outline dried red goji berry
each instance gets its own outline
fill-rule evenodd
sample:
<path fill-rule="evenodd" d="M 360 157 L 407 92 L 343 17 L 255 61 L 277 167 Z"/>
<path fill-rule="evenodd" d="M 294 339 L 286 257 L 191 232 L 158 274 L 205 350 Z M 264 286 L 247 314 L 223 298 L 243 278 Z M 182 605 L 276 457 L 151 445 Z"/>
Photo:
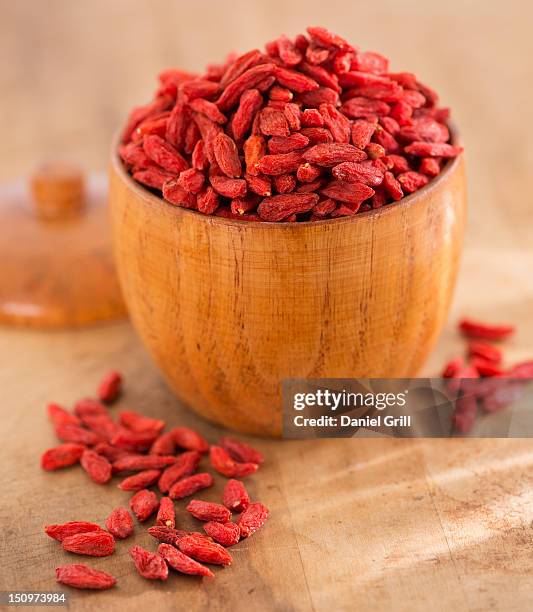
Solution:
<path fill-rule="evenodd" d="M 66 443 L 53 448 L 46 450 L 41 457 L 41 466 L 44 470 L 51 471 L 64 468 L 78 463 L 86 447 L 82 444 Z"/>
<path fill-rule="evenodd" d="M 478 357 L 495 364 L 500 364 L 503 358 L 502 351 L 498 348 L 486 342 L 480 341 L 471 341 L 468 345 L 468 354 L 472 357 Z"/>
<path fill-rule="evenodd" d="M 290 174 L 284 174 L 273 177 L 274 186 L 276 191 L 280 194 L 284 194 L 292 192 L 295 188 L 297 183 L 295 175 L 288 173 Z M 269 193 L 264 195 L 270 195 Z"/>
<path fill-rule="evenodd" d="M 170 567 L 179 572 L 190 575 L 206 576 L 213 577 L 214 575 L 208 568 L 202 565 L 173 546 L 162 542 L 158 547 L 158 552 L 165 560 Z"/>
<path fill-rule="evenodd" d="M 175 527 L 175 509 L 172 500 L 168 497 L 165 496 L 161 498 L 160 503 L 159 509 L 156 518 L 156 525 L 168 527 L 173 528 Z"/>
<path fill-rule="evenodd" d="M 127 471 L 158 470 L 165 468 L 174 464 L 177 460 L 176 456 L 164 455 L 151 455 L 127 454 L 117 459 L 113 464 L 113 472 L 116 473 Z"/>
<path fill-rule="evenodd" d="M 158 430 L 133 431 L 122 426 L 113 437 L 110 444 L 120 448 L 132 451 L 145 451 L 149 449 L 158 436 Z"/>
<path fill-rule="evenodd" d="M 116 584 L 117 580 L 111 575 L 103 571 L 94 569 L 82 564 L 69 564 L 60 566 L 55 569 L 56 577 L 56 582 L 80 589 L 88 589 L 103 590 L 111 588 Z"/>
<path fill-rule="evenodd" d="M 111 464 L 104 456 L 100 455 L 93 450 L 87 449 L 83 453 L 80 460 L 81 465 L 93 481 L 100 484 L 104 484 L 110 480 L 112 475 L 112 468 Z"/>
<path fill-rule="evenodd" d="M 515 329 L 514 325 L 500 324 L 496 325 L 472 320 L 473 319 L 463 319 L 459 325 L 459 329 L 464 336 L 483 340 L 490 340 L 494 341 L 506 339 L 514 333 Z"/>
<path fill-rule="evenodd" d="M 85 429 L 74 424 L 68 423 L 62 423 L 64 424 L 55 425 L 54 429 L 57 437 L 64 442 L 71 442 L 76 444 L 80 444 L 92 446 L 101 441 L 101 438 L 92 432 Z"/>
<path fill-rule="evenodd" d="M 148 529 L 148 533 L 153 537 L 159 541 L 170 544 L 176 546 L 179 540 L 189 534 L 189 532 L 162 525 L 156 525 Z"/>
<path fill-rule="evenodd" d="M 483 358 L 479 357 L 474 357 L 471 362 L 471 364 L 478 372 L 480 376 L 487 377 L 495 377 L 504 375 L 504 370 L 496 364 Z"/>
<path fill-rule="evenodd" d="M 65 538 L 82 533 L 90 532 L 103 531 L 101 527 L 95 523 L 84 521 L 71 521 L 63 524 L 56 524 L 46 525 L 44 528 L 46 534 L 50 537 L 60 542 L 62 542 Z"/>
<path fill-rule="evenodd" d="M 147 470 L 141 471 L 134 475 L 126 478 L 117 486 L 124 491 L 137 491 L 149 487 L 157 482 L 161 474 L 161 471 L 156 469 Z"/>
<path fill-rule="evenodd" d="M 211 186 L 209 186 L 199 194 L 197 199 L 197 203 L 198 211 L 204 214 L 209 215 L 213 214 L 217 209 L 219 205 L 219 196 L 214 190 Z"/>
<path fill-rule="evenodd" d="M 156 431 L 158 434 L 165 426 L 165 422 L 162 420 L 151 418 L 132 411 L 122 411 L 119 416 L 120 423 L 125 427 L 134 432 L 144 432 L 148 431 L 151 432 Z"/>
<path fill-rule="evenodd" d="M 210 541 L 204 536 L 200 534 L 191 534 L 179 539 L 178 544 L 179 550 L 185 554 L 199 561 L 212 564 L 229 566 L 232 562 L 232 557 L 226 549 L 217 543 Z"/>
<path fill-rule="evenodd" d="M 158 455 L 162 456 L 167 455 L 172 455 L 175 451 L 175 444 L 174 437 L 171 431 L 166 433 L 161 434 L 154 442 L 150 448 L 149 453 L 151 455 Z"/>
<path fill-rule="evenodd" d="M 197 432 L 187 427 L 179 427 L 172 429 L 171 433 L 177 446 L 188 451 L 196 451 L 200 453 L 206 453 L 209 449 L 209 445 L 205 439 Z"/>
<path fill-rule="evenodd" d="M 212 537 L 215 541 L 224 546 L 227 547 L 237 544 L 240 539 L 240 528 L 236 523 L 230 522 L 221 523 L 221 522 L 210 521 L 204 524 L 204 530 L 208 536 Z"/>
<path fill-rule="evenodd" d="M 210 451 L 210 457 L 211 463 L 214 469 L 223 475 L 229 478 L 241 478 L 256 472 L 258 468 L 258 464 L 254 463 L 240 463 L 234 460 L 224 448 L 220 446 L 211 446 Z"/>
<path fill-rule="evenodd" d="M 230 137 L 223 133 L 219 133 L 214 140 L 213 149 L 216 161 L 224 174 L 231 178 L 239 178 L 242 174 L 242 169 L 238 151 L 236 144 Z"/>
<path fill-rule="evenodd" d="M 180 479 L 171 486 L 168 494 L 171 499 L 181 499 L 191 495 L 201 490 L 209 487 L 213 485 L 213 477 L 208 473 L 200 473 Z"/>
<path fill-rule="evenodd" d="M 291 215 L 307 212 L 317 203 L 319 198 L 317 194 L 312 193 L 308 194 L 282 194 L 265 198 L 260 203 L 257 210 L 260 217 L 266 221 L 279 221 L 285 219 Z"/>
<path fill-rule="evenodd" d="M 168 567 L 163 557 L 159 554 L 152 553 L 137 545 L 130 548 L 130 555 L 140 576 L 147 579 L 156 580 L 166 580 L 168 577 Z"/>
<path fill-rule="evenodd" d="M 254 502 L 247 507 L 238 518 L 237 523 L 240 529 L 241 537 L 245 538 L 250 536 L 262 526 L 263 526 L 267 519 L 270 511 L 262 504 L 258 502 Z"/>
<path fill-rule="evenodd" d="M 201 500 L 194 499 L 189 502 L 186 508 L 195 518 L 204 521 L 228 522 L 231 518 L 231 511 L 226 507 L 220 504 L 212 502 L 208 502 Z"/>
<path fill-rule="evenodd" d="M 62 539 L 61 543 L 64 550 L 77 554 L 99 557 L 108 556 L 114 552 L 115 544 L 115 540 L 111 534 L 99 528 L 98 530 L 89 532 L 83 532 L 68 536 Z"/>
<path fill-rule="evenodd" d="M 102 379 L 98 387 L 98 396 L 100 400 L 107 403 L 111 403 L 119 397 L 122 389 L 122 376 L 118 371 L 112 370 Z"/>
<path fill-rule="evenodd" d="M 116 507 L 107 518 L 105 524 L 107 529 L 115 538 L 124 539 L 130 536 L 134 531 L 134 526 L 132 516 L 126 508 L 122 507 Z"/>
<path fill-rule="evenodd" d="M 462 371 L 464 367 L 464 361 L 462 357 L 457 357 L 447 362 L 443 369 L 441 376 L 444 378 L 456 378 L 458 373 Z"/>
<path fill-rule="evenodd" d="M 154 492 L 144 489 L 134 494 L 130 500 L 130 507 L 133 512 L 139 521 L 143 522 L 149 518 L 159 507 L 159 500 Z"/>
<path fill-rule="evenodd" d="M 47 406 L 47 413 L 49 418 L 53 423 L 55 425 L 71 424 L 76 425 L 82 424 L 77 416 L 69 412 L 65 409 L 59 405 L 54 403 L 49 403 Z"/>
<path fill-rule="evenodd" d="M 232 199 L 245 197 L 247 190 L 247 184 L 245 180 L 241 179 L 235 179 L 224 176 L 211 176 L 210 181 L 211 185 L 216 192 L 222 196 Z"/>
<path fill-rule="evenodd" d="M 204 185 L 205 177 L 203 173 L 193 168 L 184 171 L 179 175 L 178 179 L 177 184 L 181 187 L 187 192 L 194 194 L 198 194 L 202 189 L 203 185 Z"/>
<path fill-rule="evenodd" d="M 241 481 L 234 479 L 230 479 L 226 484 L 223 493 L 222 502 L 230 511 L 241 512 L 247 508 L 250 502 L 249 497 L 244 485 Z"/>
<path fill-rule="evenodd" d="M 306 147 L 309 143 L 309 138 L 299 133 L 294 133 L 287 137 L 283 137 L 275 136 L 270 139 L 268 143 L 268 151 L 272 154 L 288 153 Z"/>
<path fill-rule="evenodd" d="M 262 464 L 264 461 L 264 456 L 261 452 L 244 442 L 228 436 L 225 436 L 220 439 L 219 445 L 223 447 L 230 455 L 234 460 L 243 463 L 249 463 Z"/>
<path fill-rule="evenodd" d="M 174 464 L 166 469 L 162 474 L 158 482 L 158 487 L 162 493 L 167 493 L 172 485 L 178 480 L 195 472 L 196 471 L 201 458 L 201 454 L 195 451 L 189 451 L 183 453 L 177 457 Z"/>

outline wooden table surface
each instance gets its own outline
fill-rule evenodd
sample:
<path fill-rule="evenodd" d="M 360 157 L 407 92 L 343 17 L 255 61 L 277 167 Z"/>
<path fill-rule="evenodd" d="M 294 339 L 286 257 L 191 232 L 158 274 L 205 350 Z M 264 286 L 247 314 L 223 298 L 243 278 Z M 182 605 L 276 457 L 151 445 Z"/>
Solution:
<path fill-rule="evenodd" d="M 35 162 L 54 153 L 77 159 L 93 170 L 104 168 L 109 139 L 125 109 L 147 96 L 159 67 L 178 64 L 195 69 L 228 49 L 228 39 L 237 49 L 246 49 L 283 31 L 294 34 L 309 23 L 324 23 L 364 47 L 378 49 L 394 57 L 394 66 L 412 69 L 437 88 L 451 107 L 466 143 L 470 191 L 470 223 L 462 268 L 450 321 L 423 374 L 433 373 L 463 346 L 453 327 L 459 315 L 519 322 L 519 332 L 506 349 L 511 361 L 533 356 L 533 249 L 531 181 L 533 126 L 531 111 L 533 38 L 529 33 L 533 8 L 514 0 L 498 6 L 481 1 L 436 3 L 402 2 L 359 3 L 306 1 L 280 2 L 185 3 L 136 1 L 74 3 L 63 0 L 47 3 L 0 1 L 0 74 L 3 146 L 0 152 L 0 179 L 7 180 L 26 173 Z M 174 574 L 165 584 L 146 583 L 135 575 L 127 551 L 130 543 L 119 543 L 116 555 L 90 563 L 118 575 L 119 587 L 103 594 L 71 592 L 72 610 L 158 609 L 165 610 L 296 610 L 509 611 L 530 609 L 533 592 L 533 446 L 530 440 L 367 440 L 257 441 L 269 460 L 250 482 L 251 494 L 272 508 L 268 526 L 234 548 L 234 566 L 216 572 L 216 580 L 200 582 Z M 127 322 L 72 332 L 36 332 L 0 329 L 2 450 L 0 511 L 2 572 L 0 590 L 55 590 L 54 566 L 74 559 L 41 532 L 44 523 L 81 519 L 102 521 L 115 505 L 126 503 L 129 496 L 111 485 L 104 491 L 76 469 L 44 474 L 37 465 L 40 453 L 55 442 L 43 408 L 50 399 L 67 404 L 93 392 L 96 380 L 111 366 L 124 370 L 128 390 L 121 404 L 167 420 L 170 425 L 184 423 L 198 428 L 213 442 L 221 432 L 188 412 L 172 397 Z M 138 528 L 135 542 L 146 545 L 151 538 Z M 205 496 L 217 498 L 219 485 Z M 179 521 L 188 524 L 182 508 Z"/>

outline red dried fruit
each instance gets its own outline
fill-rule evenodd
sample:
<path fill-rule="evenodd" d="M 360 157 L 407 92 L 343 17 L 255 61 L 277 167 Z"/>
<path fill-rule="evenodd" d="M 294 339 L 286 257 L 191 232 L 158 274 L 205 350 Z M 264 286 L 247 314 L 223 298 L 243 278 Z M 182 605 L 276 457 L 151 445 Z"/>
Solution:
<path fill-rule="evenodd" d="M 492 345 L 482 341 L 471 341 L 468 345 L 468 354 L 472 357 L 478 357 L 484 360 L 496 364 L 501 364 L 503 357 L 502 351 L 498 348 Z"/>
<path fill-rule="evenodd" d="M 182 530 L 178 530 L 174 528 L 161 525 L 156 525 L 148 529 L 148 533 L 153 537 L 159 541 L 170 544 L 176 546 L 179 540 L 189 534 L 189 532 Z"/>
<path fill-rule="evenodd" d="M 166 433 L 162 434 L 155 440 L 150 449 L 149 452 L 150 455 L 159 455 L 163 456 L 168 455 L 172 455 L 175 451 L 175 444 L 174 437 L 171 431 Z"/>
<path fill-rule="evenodd" d="M 181 552 L 199 561 L 212 564 L 229 566 L 232 562 L 232 558 L 228 551 L 220 545 L 209 540 L 201 534 L 191 534 L 181 538 L 178 542 L 178 547 Z"/>
<path fill-rule="evenodd" d="M 53 448 L 46 450 L 41 457 L 41 466 L 44 470 L 51 471 L 71 466 L 78 463 L 86 447 L 82 444 L 66 443 Z"/>
<path fill-rule="evenodd" d="M 229 478 L 241 478 L 256 472 L 258 468 L 258 464 L 254 463 L 240 463 L 235 461 L 223 447 L 219 446 L 211 446 L 210 451 L 210 460 L 213 467 L 216 471 Z"/>
<path fill-rule="evenodd" d="M 117 580 L 111 575 L 105 572 L 91 568 L 83 564 L 69 564 L 60 566 L 55 569 L 56 577 L 56 582 L 80 589 L 86 589 L 103 590 L 111 588 L 116 584 Z"/>
<path fill-rule="evenodd" d="M 332 171 L 333 176 L 338 179 L 350 182 L 361 182 L 365 184 L 375 186 L 379 185 L 383 182 L 384 176 L 383 171 L 373 165 L 372 163 L 368 164 L 353 162 L 343 162 L 333 168 Z"/>
<path fill-rule="evenodd" d="M 444 367 L 441 376 L 444 378 L 456 378 L 459 373 L 464 369 L 464 361 L 462 357 L 456 357 L 448 362 Z"/>
<path fill-rule="evenodd" d="M 156 469 L 142 471 L 132 476 L 125 478 L 117 487 L 125 491 L 138 491 L 151 486 L 157 482 L 161 474 L 161 471 Z"/>
<path fill-rule="evenodd" d="M 80 462 L 82 467 L 94 482 L 101 484 L 108 482 L 111 478 L 112 472 L 112 468 L 111 464 L 104 456 L 100 455 L 93 450 L 86 449 L 81 456 Z"/>
<path fill-rule="evenodd" d="M 163 543 L 158 546 L 158 552 L 165 560 L 170 567 L 179 572 L 184 574 L 193 575 L 213 577 L 214 575 L 209 569 L 175 548 L 175 547 L 165 543 Z"/>
<path fill-rule="evenodd" d="M 161 420 L 148 417 L 132 411 L 122 411 L 119 415 L 120 424 L 134 432 L 144 432 L 148 431 L 151 432 L 156 431 L 158 434 L 165 426 L 165 422 Z"/>
<path fill-rule="evenodd" d="M 101 438 L 92 432 L 70 423 L 58 424 L 54 427 L 56 435 L 59 439 L 65 442 L 71 442 L 77 444 L 92 446 L 101 441 Z"/>
<path fill-rule="evenodd" d="M 161 498 L 158 512 L 156 518 L 156 525 L 163 526 L 171 528 L 175 528 L 175 510 L 173 502 L 170 498 L 165 496 Z"/>
<path fill-rule="evenodd" d="M 112 555 L 115 547 L 115 540 L 111 534 L 99 528 L 95 531 L 79 533 L 65 537 L 61 541 L 63 549 L 72 553 L 90 556 L 101 557 Z"/>
<path fill-rule="evenodd" d="M 111 444 L 119 448 L 120 448 L 132 451 L 145 451 L 149 449 L 158 436 L 158 430 L 133 431 L 124 427 L 119 429 L 111 441 Z"/>
<path fill-rule="evenodd" d="M 55 425 L 62 425 L 67 424 L 80 425 L 81 423 L 77 416 L 69 412 L 65 409 L 59 405 L 54 403 L 49 403 L 47 406 L 47 413 L 49 418 L 53 423 Z"/>
<path fill-rule="evenodd" d="M 323 144 L 318 144 L 306 150 L 303 154 L 303 158 L 307 161 L 320 166 L 328 167 L 337 165 L 343 162 L 358 162 L 363 160 L 367 157 L 366 153 L 354 146 L 347 143 L 327 143 Z"/>
<path fill-rule="evenodd" d="M 299 133 L 294 133 L 287 137 L 272 137 L 268 143 L 268 149 L 271 154 L 275 154 L 288 153 L 306 147 L 309 143 L 309 138 Z"/>
<path fill-rule="evenodd" d="M 235 461 L 243 463 L 249 463 L 262 464 L 264 461 L 264 455 L 259 451 L 248 444 L 231 437 L 226 436 L 221 438 L 219 445 L 223 447 Z"/>
<path fill-rule="evenodd" d="M 279 175 L 297 171 L 298 167 L 303 160 L 303 155 L 299 150 L 294 152 L 274 155 L 264 155 L 257 164 L 257 167 L 260 172 L 267 175 Z"/>
<path fill-rule="evenodd" d="M 214 190 L 220 195 L 230 199 L 241 198 L 245 196 L 247 192 L 247 185 L 246 180 L 229 178 L 225 176 L 213 176 L 209 179 Z"/>
<path fill-rule="evenodd" d="M 171 499 L 181 499 L 191 495 L 201 490 L 209 487 L 213 485 L 213 477 L 208 473 L 200 473 L 180 479 L 171 486 L 168 494 Z"/>
<path fill-rule="evenodd" d="M 162 469 L 172 465 L 178 460 L 175 456 L 165 455 L 152 455 L 126 454 L 116 460 L 113 464 L 113 472 L 116 473 L 127 471 L 156 470 Z"/>
<path fill-rule="evenodd" d="M 394 176 L 391 172 L 385 172 L 383 181 L 383 185 L 388 194 L 396 201 L 401 199 L 403 197 L 403 193 L 402 186 L 398 180 Z"/>
<path fill-rule="evenodd" d="M 117 448 L 106 442 L 101 442 L 94 446 L 94 451 L 101 455 L 105 457 L 112 463 L 116 461 L 124 456 L 129 454 L 127 450 Z"/>
<path fill-rule="evenodd" d="M 456 157 L 462 152 L 463 148 L 445 143 L 438 143 L 418 142 L 416 141 L 405 147 L 405 152 L 411 155 L 427 157 L 430 156 L 434 156 L 446 158 Z"/>
<path fill-rule="evenodd" d="M 213 214 L 217 209 L 219 205 L 219 196 L 210 185 L 198 195 L 197 202 L 198 211 L 204 214 L 209 215 Z"/>
<path fill-rule="evenodd" d="M 213 148 L 216 161 L 224 174 L 231 178 L 239 178 L 242 174 L 241 164 L 237 147 L 235 143 L 230 137 L 223 133 L 219 133 L 214 140 Z"/>
<path fill-rule="evenodd" d="M 178 480 L 195 472 L 201 459 L 200 453 L 193 451 L 190 451 L 183 453 L 176 458 L 175 463 L 164 471 L 161 476 L 158 483 L 159 488 L 162 493 L 167 493 L 172 485 Z"/>
<path fill-rule="evenodd" d="M 212 537 L 215 541 L 224 546 L 227 547 L 237 544 L 240 539 L 240 527 L 235 523 L 231 522 L 221 523 L 222 522 L 209 521 L 204 526 L 204 530 L 208 536 Z"/>
<path fill-rule="evenodd" d="M 128 538 L 134 531 L 134 526 L 132 516 L 126 508 L 122 507 L 116 507 L 110 514 L 106 520 L 105 524 L 107 529 L 115 538 L 122 539 Z"/>
<path fill-rule="evenodd" d="M 459 323 L 459 328 L 463 335 L 470 338 L 474 338 L 484 340 L 490 340 L 494 341 L 506 339 L 514 333 L 515 329 L 513 325 L 499 325 L 485 323 L 468 319 L 464 319 Z"/>
<path fill-rule="evenodd" d="M 229 509 L 221 504 L 194 499 L 189 502 L 186 508 L 195 518 L 204 521 L 228 522 L 231 518 L 231 513 Z"/>
<path fill-rule="evenodd" d="M 133 512 L 139 521 L 143 522 L 149 518 L 159 507 L 159 502 L 155 493 L 145 489 L 134 494 L 130 500 L 130 507 Z"/>
<path fill-rule="evenodd" d="M 496 364 L 483 358 L 479 357 L 474 357 L 471 361 L 471 365 L 476 369 L 480 376 L 487 377 L 496 377 L 504 375 L 504 370 Z"/>
<path fill-rule="evenodd" d="M 117 371 L 113 370 L 108 373 L 101 381 L 98 387 L 98 396 L 101 401 L 108 403 L 114 402 L 120 395 L 122 388 L 122 375 Z"/>
<path fill-rule="evenodd" d="M 317 194 L 312 193 L 308 194 L 282 194 L 265 198 L 260 203 L 257 210 L 260 218 L 266 221 L 279 221 L 285 219 L 291 215 L 307 212 L 312 209 L 319 199 Z"/>
<path fill-rule="evenodd" d="M 337 204 L 334 200 L 328 198 L 321 201 L 312 209 L 313 215 L 318 218 L 314 220 L 317 220 L 325 217 L 333 212 L 336 208 Z"/>
<path fill-rule="evenodd" d="M 187 192 L 194 194 L 198 194 L 202 189 L 203 185 L 204 185 L 205 177 L 203 173 L 193 168 L 184 171 L 179 175 L 178 179 L 177 184 Z M 190 200 L 186 198 L 188 202 L 195 200 Z"/>
<path fill-rule="evenodd" d="M 140 576 L 147 579 L 156 580 L 166 580 L 168 577 L 168 567 L 165 561 L 161 555 L 150 552 L 137 545 L 130 548 L 130 555 Z"/>
<path fill-rule="evenodd" d="M 374 190 L 360 182 L 351 182 L 336 180 L 332 180 L 326 187 L 321 189 L 322 194 L 330 198 L 353 205 L 357 207 L 365 200 L 369 198 L 374 194 Z"/>
<path fill-rule="evenodd" d="M 65 538 L 82 533 L 90 532 L 103 531 L 101 527 L 95 523 L 83 521 L 72 521 L 62 524 L 56 524 L 46 525 L 44 528 L 45 533 L 50 537 L 60 542 L 62 542 Z"/>
<path fill-rule="evenodd" d="M 237 523 L 240 529 L 241 537 L 245 538 L 248 537 L 258 530 L 262 526 L 263 526 L 267 519 L 270 511 L 262 504 L 258 502 L 254 502 L 248 506 L 238 518 Z"/>
<path fill-rule="evenodd" d="M 109 416 L 109 411 L 107 407 L 99 401 L 89 398 L 84 398 L 77 401 L 74 407 L 74 411 L 81 421 L 86 417 L 104 416 L 105 417 Z"/>
<path fill-rule="evenodd" d="M 163 198 L 171 204 L 228 219 L 261 221 L 259 196 L 270 197 L 273 193 L 317 194 L 337 180 L 381 187 L 363 203 L 343 200 L 334 209 L 330 203 L 308 214 L 291 213 L 280 215 L 277 221 L 290 222 L 333 218 L 378 208 L 417 190 L 443 169 L 443 159 L 457 156 L 462 149 L 451 143 L 447 125 L 449 110 L 438 107 L 437 93 L 420 83 L 412 73 L 388 73 L 388 59 L 376 53 L 358 51 L 343 39 L 323 28 L 313 27 L 308 30 L 310 39 L 300 34 L 293 40 L 284 35 L 266 45 L 266 52 L 254 49 L 238 57 L 231 54 L 222 65 L 209 65 L 203 75 L 193 75 L 176 69 L 163 72 L 155 101 L 132 111 L 118 152 L 134 179 L 163 193 Z M 357 159 L 343 159 L 329 165 L 300 158 L 306 147 L 329 143 L 353 144 L 362 156 Z M 356 163 L 365 159 L 364 154 L 373 161 L 388 156 L 384 164 L 348 170 L 331 168 L 347 161 Z M 384 186 L 383 174 L 390 170 L 395 178 L 388 177 Z M 281 177 L 272 186 L 269 177 Z"/>
<path fill-rule="evenodd" d="M 244 485 L 241 481 L 234 479 L 230 479 L 226 484 L 223 493 L 222 502 L 230 511 L 241 512 L 247 508 L 250 502 L 249 496 Z"/>
<path fill-rule="evenodd" d="M 209 445 L 205 439 L 197 432 L 187 427 L 179 427 L 174 429 L 169 433 L 171 433 L 177 446 L 188 451 L 196 451 L 200 453 L 206 453 L 209 449 Z"/>

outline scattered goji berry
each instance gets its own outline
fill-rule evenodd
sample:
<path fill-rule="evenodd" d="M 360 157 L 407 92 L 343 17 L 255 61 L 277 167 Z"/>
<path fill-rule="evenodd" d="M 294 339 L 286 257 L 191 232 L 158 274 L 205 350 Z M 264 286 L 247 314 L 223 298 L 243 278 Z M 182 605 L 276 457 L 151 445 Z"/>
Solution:
<path fill-rule="evenodd" d="M 51 471 L 71 466 L 79 462 L 83 453 L 86 448 L 83 444 L 65 443 L 53 448 L 46 450 L 41 457 L 41 466 L 44 470 Z"/>
<path fill-rule="evenodd" d="M 234 460 L 243 463 L 249 463 L 262 464 L 264 461 L 264 455 L 259 451 L 248 444 L 228 436 L 223 436 L 218 444 L 223 447 L 230 455 Z"/>
<path fill-rule="evenodd" d="M 125 427 L 134 432 L 144 432 L 148 431 L 151 432 L 155 431 L 159 434 L 165 426 L 165 422 L 161 420 L 147 417 L 132 411 L 122 411 L 119 416 L 120 423 Z"/>
<path fill-rule="evenodd" d="M 195 472 L 196 471 L 202 455 L 196 451 L 187 451 L 177 457 L 174 464 L 164 470 L 158 482 L 158 487 L 162 493 L 167 493 L 172 485 L 178 480 Z"/>
<path fill-rule="evenodd" d="M 200 473 L 180 479 L 171 486 L 168 494 L 171 499 L 181 499 L 191 495 L 198 491 L 209 487 L 213 485 L 213 477 L 208 473 Z"/>
<path fill-rule="evenodd" d="M 115 540 L 111 534 L 99 528 L 100 529 L 96 531 L 79 533 L 63 538 L 61 542 L 64 550 L 77 554 L 99 557 L 108 556 L 114 552 L 115 544 Z"/>
<path fill-rule="evenodd" d="M 94 482 L 101 484 L 108 482 L 111 478 L 112 474 L 112 468 L 111 464 L 104 456 L 100 455 L 93 450 L 85 449 L 81 457 L 80 462 L 82 467 Z"/>
<path fill-rule="evenodd" d="M 270 511 L 262 504 L 258 502 L 254 502 L 247 507 L 238 518 L 237 523 L 240 529 L 241 537 L 245 538 L 250 536 L 261 527 L 263 526 L 267 519 Z"/>
<path fill-rule="evenodd" d="M 114 473 L 129 471 L 158 470 L 174 465 L 178 459 L 174 456 L 168 455 L 153 455 L 127 454 L 117 459 L 113 464 L 113 469 Z"/>
<path fill-rule="evenodd" d="M 213 577 L 215 575 L 208 568 L 202 565 L 173 546 L 162 542 L 158 547 L 158 552 L 165 560 L 170 567 L 179 572 L 184 574 L 193 575 Z"/>
<path fill-rule="evenodd" d="M 178 427 L 171 430 L 172 435 L 176 446 L 177 446 L 188 451 L 196 451 L 200 453 L 206 453 L 209 449 L 209 445 L 205 439 L 197 432 L 187 427 Z"/>
<path fill-rule="evenodd" d="M 158 512 L 156 518 L 156 525 L 168 527 L 173 528 L 175 527 L 175 510 L 174 505 L 171 498 L 165 496 L 161 498 Z"/>
<path fill-rule="evenodd" d="M 122 388 L 122 377 L 120 373 L 114 370 L 112 370 L 102 379 L 98 387 L 98 396 L 101 401 L 108 403 L 114 402 L 120 395 Z"/>
<path fill-rule="evenodd" d="M 190 533 L 183 530 L 179 530 L 174 528 L 163 525 L 156 525 L 148 529 L 148 532 L 151 536 L 160 541 L 166 543 L 176 546 L 180 538 L 184 537 Z"/>
<path fill-rule="evenodd" d="M 247 508 L 250 502 L 249 496 L 244 485 L 241 481 L 234 479 L 230 479 L 226 484 L 223 492 L 222 501 L 225 506 L 232 512 L 241 512 Z"/>
<path fill-rule="evenodd" d="M 55 403 L 49 403 L 47 406 L 47 413 L 49 418 L 53 423 L 55 425 L 62 425 L 67 424 L 80 425 L 81 423 L 79 419 L 76 415 L 69 412 L 65 409 L 59 405 Z"/>
<path fill-rule="evenodd" d="M 208 502 L 201 500 L 194 499 L 189 502 L 186 508 L 194 517 L 200 520 L 205 521 L 228 522 L 231 518 L 231 511 L 223 505 L 212 502 Z"/>
<path fill-rule="evenodd" d="M 72 521 L 62 524 L 56 524 L 46 525 L 44 528 L 46 534 L 57 541 L 62 542 L 65 538 L 82 533 L 103 530 L 100 526 L 95 523 L 84 521 Z"/>
<path fill-rule="evenodd" d="M 105 522 L 106 528 L 115 538 L 124 539 L 132 535 L 134 529 L 134 525 L 132 517 L 129 511 L 123 507 L 117 507 L 110 513 Z"/>
<path fill-rule="evenodd" d="M 130 548 L 130 555 L 140 576 L 147 579 L 156 580 L 166 580 L 168 577 L 168 567 L 164 559 L 160 554 L 152 553 L 137 545 Z"/>
<path fill-rule="evenodd" d="M 130 507 L 133 512 L 139 521 L 143 522 L 149 518 L 159 507 L 159 501 L 155 493 L 149 490 L 143 489 L 134 494 L 130 500 Z"/>
<path fill-rule="evenodd" d="M 232 562 L 232 557 L 226 549 L 217 543 L 210 541 L 204 536 L 200 534 L 190 534 L 178 540 L 178 547 L 181 552 L 199 561 L 211 564 L 229 566 Z"/>
<path fill-rule="evenodd" d="M 56 577 L 57 582 L 63 584 L 80 589 L 88 589 L 103 590 L 111 588 L 116 584 L 117 580 L 111 575 L 103 571 L 94 569 L 82 564 L 69 564 L 60 566 L 55 569 Z"/>
<path fill-rule="evenodd" d="M 459 323 L 459 328 L 463 335 L 470 338 L 493 341 L 506 339 L 514 333 L 515 329 L 514 325 L 493 324 L 489 324 L 469 319 L 464 319 Z"/>
<path fill-rule="evenodd" d="M 161 471 L 156 469 L 150 469 L 148 470 L 141 471 L 134 475 L 125 478 L 118 486 L 121 490 L 128 491 L 139 491 L 151 486 L 157 482 L 161 474 Z"/>
<path fill-rule="evenodd" d="M 237 544 L 240 539 L 240 528 L 236 523 L 230 522 L 225 522 L 225 523 L 213 521 L 210 521 L 204 524 L 204 530 L 208 536 L 212 537 L 215 541 L 224 546 L 227 547 Z"/>
<path fill-rule="evenodd" d="M 211 463 L 214 469 L 223 475 L 229 478 L 241 478 L 256 472 L 258 468 L 258 464 L 254 463 L 241 463 L 234 460 L 227 451 L 226 449 L 220 446 L 211 446 L 210 451 L 210 457 Z"/>

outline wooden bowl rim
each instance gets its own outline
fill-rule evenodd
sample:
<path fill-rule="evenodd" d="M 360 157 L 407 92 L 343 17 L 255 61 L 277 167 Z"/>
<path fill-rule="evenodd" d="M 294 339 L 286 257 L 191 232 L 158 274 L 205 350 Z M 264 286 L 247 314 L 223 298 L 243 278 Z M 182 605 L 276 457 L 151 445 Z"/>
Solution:
<path fill-rule="evenodd" d="M 317 221 L 285 222 L 249 221 L 239 220 L 211 215 L 205 215 L 197 211 L 170 204 L 161 197 L 154 194 L 132 178 L 125 168 L 118 154 L 118 146 L 120 142 L 120 131 L 113 139 L 111 153 L 111 162 L 115 171 L 134 193 L 146 201 L 158 206 L 164 205 L 173 215 L 191 215 L 203 219 L 211 224 L 219 224 L 233 226 L 251 226 L 255 228 L 273 227 L 292 231 L 298 227 L 305 228 L 319 226 L 326 224 L 340 224 L 363 221 L 369 218 L 379 218 L 395 212 L 400 212 L 403 208 L 415 206 L 417 202 L 425 200 L 426 196 L 435 191 L 448 176 L 456 171 L 464 155 L 464 151 L 454 158 L 448 160 L 440 173 L 420 189 L 397 201 L 378 208 L 353 215 Z M 456 130 L 450 124 L 451 142 L 455 144 L 460 143 Z"/>

